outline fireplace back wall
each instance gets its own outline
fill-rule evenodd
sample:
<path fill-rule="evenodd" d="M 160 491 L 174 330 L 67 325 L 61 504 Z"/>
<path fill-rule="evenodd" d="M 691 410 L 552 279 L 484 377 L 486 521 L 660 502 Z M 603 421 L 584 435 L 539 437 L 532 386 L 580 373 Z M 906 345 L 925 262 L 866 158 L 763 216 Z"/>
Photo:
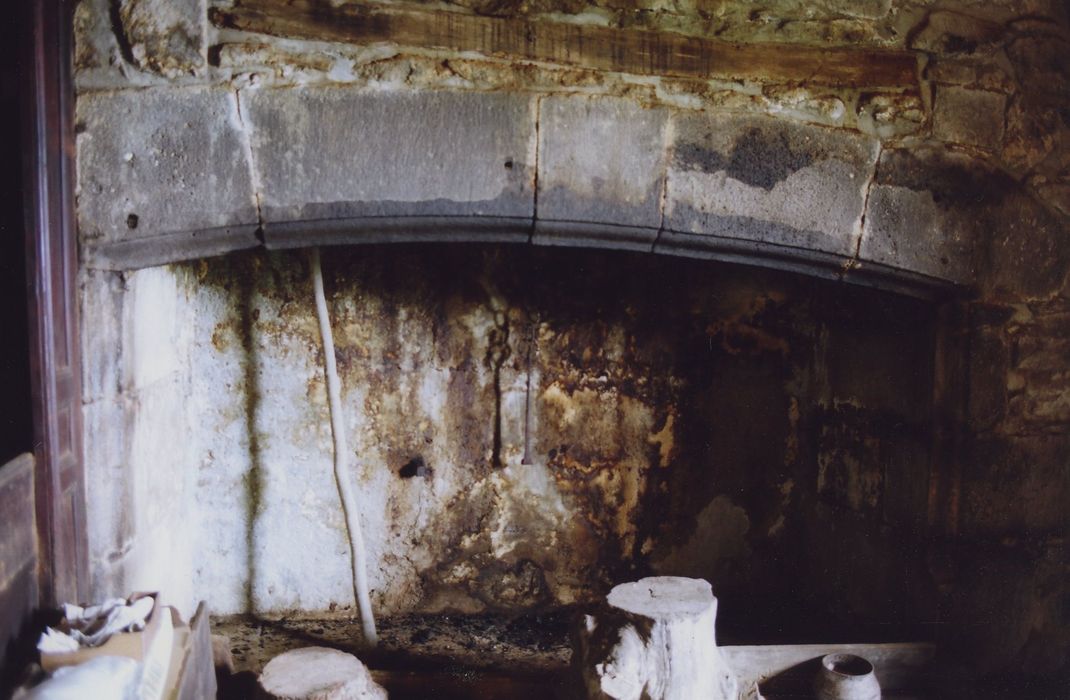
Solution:
<path fill-rule="evenodd" d="M 772 610 L 799 602 L 815 611 L 847 603 L 858 619 L 905 622 L 930 616 L 933 594 L 912 533 L 924 530 L 931 444 L 933 321 L 930 304 L 912 300 L 770 271 L 646 255 L 485 246 L 335 248 L 325 258 L 325 273 L 352 446 L 375 605 L 380 612 L 531 610 L 594 600 L 612 584 L 651 572 L 707 577 L 740 614 L 767 618 Z M 175 376 L 148 382 L 131 440 L 150 450 L 184 450 L 192 471 L 184 488 L 161 474 L 159 484 L 120 502 L 91 496 L 93 523 L 110 522 L 158 503 L 170 512 L 169 545 L 138 531 L 151 559 L 170 560 L 177 581 L 186 563 L 193 578 L 177 588 L 209 600 L 217 612 L 291 613 L 344 609 L 352 604 L 347 540 L 333 478 L 327 401 L 307 258 L 297 252 L 253 252 L 132 273 L 132 297 L 153 296 L 141 333 L 172 335 Z M 137 448 L 126 482 L 148 479 L 169 460 L 138 470 Z M 126 562 L 129 588 L 143 566 L 137 555 Z M 187 395 L 152 401 L 160 391 Z"/>

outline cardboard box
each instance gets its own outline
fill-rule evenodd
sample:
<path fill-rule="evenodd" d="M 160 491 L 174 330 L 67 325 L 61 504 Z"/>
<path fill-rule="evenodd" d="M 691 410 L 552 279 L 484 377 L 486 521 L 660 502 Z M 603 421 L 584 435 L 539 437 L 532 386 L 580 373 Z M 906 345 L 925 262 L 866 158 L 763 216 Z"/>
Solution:
<path fill-rule="evenodd" d="M 190 627 L 180 619 L 176 611 L 173 616 L 174 628 L 174 639 L 167 679 L 164 685 L 165 690 L 163 697 L 169 700 L 173 700 L 179 696 L 179 689 L 182 674 L 189 662 L 192 641 Z"/>
<path fill-rule="evenodd" d="M 164 626 L 169 634 L 171 629 L 171 615 L 169 610 L 160 608 L 157 593 L 133 594 L 130 601 L 147 595 L 154 598 L 154 605 L 143 630 L 136 632 L 116 633 L 104 643 L 96 647 L 84 647 L 72 652 L 54 653 L 41 653 L 41 665 L 44 670 L 50 673 L 61 667 L 75 665 L 99 656 L 121 656 L 134 659 L 142 663 L 148 655 L 153 643 Z"/>
<path fill-rule="evenodd" d="M 181 618 L 173 607 L 164 607 L 156 613 L 162 619 L 154 638 L 149 644 L 148 650 L 142 662 L 141 676 L 137 696 L 139 700 L 160 700 L 169 694 L 168 685 L 173 656 L 175 637 L 174 623 L 181 623 Z"/>

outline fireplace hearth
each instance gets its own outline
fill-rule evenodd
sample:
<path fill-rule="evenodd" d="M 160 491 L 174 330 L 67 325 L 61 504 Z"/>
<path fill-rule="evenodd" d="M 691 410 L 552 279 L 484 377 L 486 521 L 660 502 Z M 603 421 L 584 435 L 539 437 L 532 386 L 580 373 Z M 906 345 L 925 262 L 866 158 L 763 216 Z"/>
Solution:
<path fill-rule="evenodd" d="M 926 525 L 935 436 L 933 359 L 939 323 L 932 302 L 774 270 L 637 253 L 500 245 L 421 245 L 324 248 L 323 268 L 368 561 L 373 607 L 393 632 L 374 658 L 384 671 L 412 662 L 431 670 L 474 663 L 481 672 L 563 673 L 560 656 L 569 636 L 552 624 L 600 601 L 613 584 L 651 574 L 686 575 L 716 582 L 726 638 L 735 644 L 930 640 L 939 604 L 922 546 L 904 534 Z M 189 566 L 188 594 L 212 600 L 222 628 L 233 631 L 242 668 L 256 669 L 268 652 L 299 640 L 336 645 L 341 634 L 357 644 L 348 544 L 334 478 L 327 398 L 308 256 L 292 251 L 248 252 L 133 272 L 125 277 L 123 317 L 171 339 L 168 374 L 146 385 L 132 432 L 131 468 L 156 464 L 143 491 L 131 491 L 113 517 L 148 511 L 198 524 L 169 530 L 166 554 L 179 585 L 182 567 Z M 467 651 L 461 640 L 472 626 L 489 625 L 488 638 L 513 628 L 542 641 Z M 163 471 L 161 455 L 180 450 L 196 470 Z M 406 650 L 405 627 L 447 639 Z M 92 505 L 101 520 L 116 503 L 105 491 Z M 263 629 L 273 630 L 274 642 L 249 646 Z M 125 361 L 141 368 L 136 341 Z"/>
<path fill-rule="evenodd" d="M 1070 313 L 1066 13 L 1061 3 L 798 2 L 774 0 L 761 8 L 620 3 L 318 3 L 307 0 L 82 0 L 75 9 L 69 161 L 73 193 L 57 198 L 77 229 L 76 288 L 47 308 L 73 323 L 66 390 L 82 397 L 53 416 L 68 458 L 58 495 L 39 495 L 42 571 L 56 571 L 55 590 L 95 599 L 156 589 L 188 617 L 203 599 L 231 640 L 239 672 L 256 673 L 275 652 L 311 644 L 358 652 L 396 697 L 418 696 L 419 678 L 433 678 L 456 697 L 533 696 L 564 680 L 577 617 L 601 605 L 614 585 L 660 575 L 711 581 L 728 667 L 765 645 L 834 645 L 820 654 L 915 642 L 938 656 L 921 678 L 935 694 L 1040 696 L 1066 678 L 1065 505 L 1070 496 L 1070 375 L 1066 367 Z M 332 461 L 338 434 L 345 438 L 341 476 L 354 490 L 380 647 L 359 646 L 351 546 Z M 310 261 L 318 250 L 334 352 L 325 354 Z M 816 673 L 816 646 L 811 651 L 770 695 Z M 328 356 L 337 362 L 341 400 L 332 412 L 325 372 Z"/>

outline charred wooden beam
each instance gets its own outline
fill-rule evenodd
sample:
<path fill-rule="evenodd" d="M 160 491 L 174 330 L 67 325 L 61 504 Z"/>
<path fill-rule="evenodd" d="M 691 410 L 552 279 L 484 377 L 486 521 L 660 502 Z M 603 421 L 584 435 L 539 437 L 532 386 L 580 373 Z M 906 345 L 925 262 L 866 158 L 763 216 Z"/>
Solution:
<path fill-rule="evenodd" d="M 714 78 L 825 85 L 835 87 L 904 88 L 918 85 L 918 58 L 912 52 L 848 47 L 824 48 L 775 43 L 736 44 L 673 33 L 475 15 L 456 12 L 415 10 L 383 5 L 347 4 L 336 7 L 316 0 L 237 0 L 232 8 L 214 8 L 209 14 L 217 26 L 283 37 L 364 44 L 386 42 L 407 46 L 479 53 L 511 59 L 563 64 L 616 72 L 698 79 Z"/>

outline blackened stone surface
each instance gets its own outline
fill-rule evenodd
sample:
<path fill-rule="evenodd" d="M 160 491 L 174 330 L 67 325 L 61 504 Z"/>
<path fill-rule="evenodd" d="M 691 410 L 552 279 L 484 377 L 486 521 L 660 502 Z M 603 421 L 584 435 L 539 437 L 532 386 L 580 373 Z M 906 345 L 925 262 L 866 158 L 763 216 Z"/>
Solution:
<path fill-rule="evenodd" d="M 1028 674 L 1025 679 L 1020 675 L 1006 684 L 987 680 L 973 697 L 992 698 L 1057 698 L 1065 696 L 1066 558 L 1063 537 L 1022 540 L 1008 536 L 998 543 L 962 543 L 955 561 L 958 574 L 954 595 L 949 598 L 950 618 L 956 623 L 947 626 L 945 637 L 948 647 L 955 649 L 984 675 L 1012 670 Z M 1038 674 L 1055 674 L 1045 683 Z M 1051 678 L 1061 678 L 1052 686 Z"/>
<path fill-rule="evenodd" d="M 762 118 L 692 114 L 676 117 L 674 151 L 668 174 L 665 225 L 667 229 L 678 232 L 715 235 L 804 248 L 848 256 L 854 254 L 863 206 L 865 187 L 877 155 L 876 141 L 859 135 Z"/>
<path fill-rule="evenodd" d="M 812 600 L 800 605 L 804 609 L 821 609 L 828 619 L 839 621 L 848 635 L 856 635 L 861 626 L 848 620 L 864 618 L 873 628 L 877 637 L 887 640 L 894 629 L 908 619 L 934 620 L 938 617 L 939 599 L 926 572 L 925 548 L 908 529 L 882 527 L 859 512 L 841 510 L 823 502 L 807 508 L 802 520 L 810 538 L 831 545 L 808 548 L 798 565 L 797 575 L 821 582 L 820 589 Z M 875 574 L 865 583 L 856 575 L 863 570 Z M 813 639 L 813 632 L 799 630 L 796 638 Z M 726 611 L 730 602 L 723 596 L 719 596 Z M 911 638 L 918 639 L 923 633 L 916 633 Z M 786 620 L 792 616 L 785 611 Z"/>
<path fill-rule="evenodd" d="M 652 242 L 661 224 L 661 197 L 665 173 L 666 153 L 664 133 L 668 114 L 663 110 L 644 109 L 632 101 L 614 98 L 599 99 L 551 97 L 541 101 L 539 125 L 538 224 L 535 241 L 563 237 L 566 244 L 570 234 L 566 224 L 555 226 L 549 222 L 577 222 L 609 225 L 603 235 L 612 237 L 614 228 L 619 228 L 619 235 Z M 573 234 L 585 235 L 582 225 Z M 599 235 L 594 230 L 587 235 Z"/>
<path fill-rule="evenodd" d="M 986 260 L 981 272 L 980 282 L 987 292 L 997 298 L 1026 299 L 1047 299 L 1065 287 L 1070 269 L 1070 229 L 1065 218 L 1053 213 L 1030 195 L 1013 186 L 1007 186 L 1007 195 L 999 209 L 991 211 L 985 222 L 991 231 Z"/>
<path fill-rule="evenodd" d="M 1014 82 L 1004 63 L 991 57 L 971 57 L 952 56 L 935 58 L 925 68 L 925 77 L 934 83 L 959 85 L 1008 94 L 1014 90 Z"/>
<path fill-rule="evenodd" d="M 935 107 L 933 115 L 933 131 L 936 138 L 953 143 L 964 144 L 993 151 L 998 150 L 1003 138 L 1006 97 L 1000 93 L 949 86 L 942 86 L 937 89 Z"/>
<path fill-rule="evenodd" d="M 525 96 L 452 93 L 365 93 L 329 88 L 249 90 L 239 97 L 250 128 L 254 164 L 259 177 L 262 208 L 268 244 L 272 239 L 272 224 L 301 220 L 350 220 L 383 216 L 383 226 L 395 218 L 447 217 L 487 218 L 529 227 L 534 214 L 534 100 Z"/>
<path fill-rule="evenodd" d="M 1065 34 L 1061 36 L 1056 32 L 1038 32 L 1024 33 L 1011 40 L 1006 49 L 1007 56 L 1015 69 L 1016 76 L 1021 85 L 1023 93 L 1064 105 L 1070 94 L 1070 56 L 1067 51 L 1067 43 Z"/>
<path fill-rule="evenodd" d="M 821 252 L 788 245 L 726 235 L 715 235 L 707 233 L 687 233 L 663 229 L 653 248 L 655 253 L 685 257 L 763 266 L 830 279 L 842 279 L 844 266 L 848 260 L 847 255 Z M 786 234 L 789 238 L 795 234 L 794 230 L 771 227 L 770 231 L 780 231 Z M 740 225 L 758 225 L 750 220 L 741 220 Z"/>
<path fill-rule="evenodd" d="M 1039 185 L 1049 182 L 1056 185 L 1060 180 L 1066 181 L 1065 168 L 1070 165 L 1070 114 L 1065 111 L 1064 106 L 1068 99 L 1064 97 L 1051 98 L 1028 93 L 1015 95 L 1008 100 L 1004 137 L 1000 156 L 1004 165 L 1013 176 L 1018 177 L 1026 175 L 1032 171 L 1036 173 L 1031 179 Z M 1060 205 L 1059 196 L 1053 191 L 1049 191 L 1045 197 L 1056 206 Z M 1063 206 L 1064 214 L 1070 214 L 1070 208 Z"/>
<path fill-rule="evenodd" d="M 980 242 L 987 223 L 982 213 L 1000 202 L 1013 183 L 1006 177 L 997 175 L 970 158 L 938 148 L 887 150 L 882 155 L 875 180 L 870 192 L 860 253 L 861 260 L 881 263 L 965 284 L 971 282 L 975 276 L 974 251 Z"/>
<path fill-rule="evenodd" d="M 966 14 L 951 11 L 937 10 L 929 14 L 908 42 L 910 48 L 940 55 L 970 55 L 989 48 L 1001 38 L 1005 28 L 997 23 Z"/>
<path fill-rule="evenodd" d="M 1054 532 L 1066 529 L 1066 505 L 1070 500 L 1070 474 L 1065 467 L 1070 461 L 1070 437 L 1065 434 L 1016 437 L 998 436 L 973 438 L 964 461 L 969 475 L 963 482 L 962 529 L 965 533 L 987 535 L 1003 535 Z"/>
<path fill-rule="evenodd" d="M 222 88 L 168 88 L 83 95 L 77 102 L 78 225 L 82 240 L 97 243 L 150 238 L 169 233 L 257 224 L 254 196 L 234 94 Z"/>
<path fill-rule="evenodd" d="M 968 411 L 971 427 L 979 431 L 991 429 L 1005 415 L 1007 399 L 1007 379 L 1006 372 L 1009 360 L 1007 347 L 1001 336 L 997 333 L 987 330 L 978 329 L 971 335 L 969 367 L 969 402 Z"/>

